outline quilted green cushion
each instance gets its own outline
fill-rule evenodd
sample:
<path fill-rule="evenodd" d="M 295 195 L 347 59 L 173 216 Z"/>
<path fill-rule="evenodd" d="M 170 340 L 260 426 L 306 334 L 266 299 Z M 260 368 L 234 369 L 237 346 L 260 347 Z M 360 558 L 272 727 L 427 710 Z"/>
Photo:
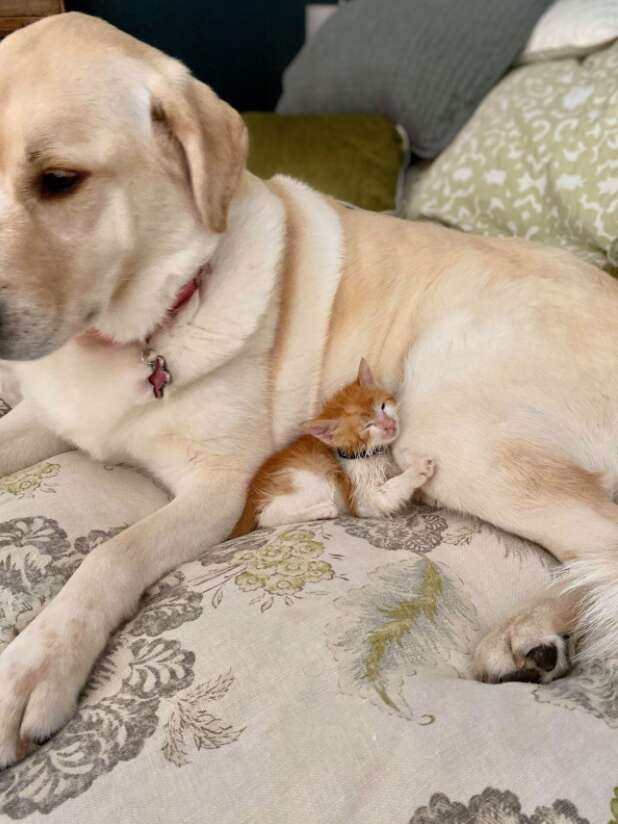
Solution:
<path fill-rule="evenodd" d="M 267 179 L 278 173 L 286 174 L 304 181 L 314 188 L 362 208 L 380 211 L 396 209 L 400 179 L 406 160 L 406 142 L 400 130 L 387 118 L 377 115 L 282 115 L 270 113 L 250 112 L 243 115 L 248 127 L 250 143 L 248 167 L 254 174 Z"/>
<path fill-rule="evenodd" d="M 513 235 L 565 247 L 587 260 L 616 274 L 618 268 L 618 43 L 581 61 L 573 59 L 524 66 L 512 72 L 496 87 L 448 149 L 430 167 L 412 181 L 405 209 L 406 217 L 434 219 L 461 229 L 491 235 Z"/>

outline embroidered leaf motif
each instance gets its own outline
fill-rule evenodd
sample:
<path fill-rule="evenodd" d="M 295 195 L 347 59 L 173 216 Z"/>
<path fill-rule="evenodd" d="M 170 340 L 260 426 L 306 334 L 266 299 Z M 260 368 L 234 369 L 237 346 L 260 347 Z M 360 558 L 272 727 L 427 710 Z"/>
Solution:
<path fill-rule="evenodd" d="M 248 602 L 258 606 L 263 614 L 279 602 L 291 607 L 306 594 L 313 594 L 315 584 L 345 577 L 336 574 L 332 564 L 325 557 L 327 535 L 322 523 L 295 528 L 273 531 L 250 544 L 244 538 L 229 544 L 235 551 L 229 552 L 220 568 L 209 571 L 206 575 L 191 581 L 193 589 L 212 593 L 211 606 L 216 609 L 221 604 L 225 589 L 232 580 L 240 591 L 257 594 Z"/>
<path fill-rule="evenodd" d="M 443 534 L 442 543 L 455 546 L 468 546 L 472 541 L 474 536 L 480 531 L 480 527 L 470 519 L 470 522 L 456 527 L 451 528 Z"/>
<path fill-rule="evenodd" d="M 452 675 L 468 675 L 469 655 L 478 632 L 476 613 L 458 580 L 445 573 L 440 565 L 426 557 L 404 560 L 380 568 L 369 574 L 367 585 L 351 591 L 334 603 L 343 614 L 329 627 L 330 645 L 339 666 L 340 686 L 344 692 L 365 697 L 381 708 L 407 718 L 412 718 L 412 712 L 406 700 L 406 679 L 416 674 L 417 668 L 426 667 Z M 422 706 L 421 713 L 426 714 L 427 708 Z"/>
<path fill-rule="evenodd" d="M 165 740 L 162 749 L 163 756 L 169 761 L 178 767 L 190 763 L 185 745 L 182 721 L 182 717 L 178 711 L 174 710 L 164 727 L 165 735 Z"/>
<path fill-rule="evenodd" d="M 349 535 L 363 539 L 374 547 L 391 551 L 404 550 L 417 553 L 428 553 L 437 548 L 443 541 L 443 537 L 448 528 L 448 523 L 442 512 L 423 505 L 413 504 L 399 517 L 388 519 L 381 518 L 371 519 L 345 518 L 338 519 L 337 524 Z"/>
<path fill-rule="evenodd" d="M 179 642 L 158 638 L 151 640 L 140 638 L 128 645 L 132 655 L 129 672 L 125 679 L 135 694 L 146 700 L 154 695 L 174 694 L 178 689 L 178 685 L 184 679 L 188 686 L 193 677 L 186 674 L 191 672 L 195 657 L 194 653 L 181 648 Z"/>
<path fill-rule="evenodd" d="M 486 787 L 480 794 L 472 796 L 468 803 L 450 800 L 446 794 L 438 791 L 432 795 L 427 806 L 419 807 L 409 820 L 409 824 L 471 824 L 526 824 L 590 824 L 589 820 L 580 816 L 577 807 L 567 799 L 557 799 L 549 806 L 538 806 L 530 816 L 524 812 L 519 797 L 512 791 Z"/>
<path fill-rule="evenodd" d="M 47 484 L 48 479 L 55 477 L 60 473 L 60 464 L 44 462 L 2 478 L 0 482 L 0 493 L 12 495 L 18 498 L 33 497 L 35 492 L 55 493 L 55 489 Z"/>
<path fill-rule="evenodd" d="M 610 820 L 609 824 L 618 824 L 618 787 L 615 787 L 613 797 L 610 802 L 610 811 L 612 815 L 612 819 Z"/>
<path fill-rule="evenodd" d="M 231 671 L 211 681 L 200 684 L 187 692 L 178 700 L 165 726 L 165 741 L 162 748 L 162 753 L 167 760 L 179 767 L 189 763 L 189 751 L 191 744 L 196 750 L 205 749 L 216 749 L 237 740 L 245 728 L 236 728 L 213 715 L 204 705 L 221 699 L 226 695 L 234 679 Z"/>
<path fill-rule="evenodd" d="M 570 710 L 586 712 L 602 721 L 613 729 L 618 729 L 618 657 L 611 657 L 604 660 L 595 660 L 585 664 L 578 665 L 568 679 L 561 679 L 544 686 L 544 689 L 535 688 L 533 694 L 538 703 L 548 703 Z"/>
<path fill-rule="evenodd" d="M 369 652 L 366 662 L 366 677 L 370 683 L 373 683 L 384 703 L 396 710 L 397 708 L 388 695 L 381 682 L 381 667 L 383 659 L 391 644 L 401 645 L 404 637 L 413 627 L 419 617 L 423 615 L 432 621 L 437 611 L 437 601 L 442 591 L 442 584 L 438 571 L 433 563 L 427 562 L 421 589 L 417 598 L 399 603 L 393 608 L 380 610 L 387 620 L 383 625 L 369 634 L 368 639 Z"/>
<path fill-rule="evenodd" d="M 212 607 L 217 608 L 220 604 L 223 597 L 223 586 L 218 587 L 212 597 Z"/>

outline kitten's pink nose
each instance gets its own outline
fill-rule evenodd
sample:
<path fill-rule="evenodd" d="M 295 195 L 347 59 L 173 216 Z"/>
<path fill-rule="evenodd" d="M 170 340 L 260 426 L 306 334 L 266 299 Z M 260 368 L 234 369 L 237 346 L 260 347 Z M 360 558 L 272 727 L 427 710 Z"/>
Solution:
<path fill-rule="evenodd" d="M 397 429 L 397 424 L 396 420 L 384 412 L 379 418 L 379 424 L 383 431 L 389 434 L 395 433 Z"/>

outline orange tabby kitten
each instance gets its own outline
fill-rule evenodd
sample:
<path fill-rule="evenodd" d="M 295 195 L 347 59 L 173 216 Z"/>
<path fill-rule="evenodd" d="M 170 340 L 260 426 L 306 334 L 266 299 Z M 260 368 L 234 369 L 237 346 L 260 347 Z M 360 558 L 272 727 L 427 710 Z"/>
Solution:
<path fill-rule="evenodd" d="M 388 448 L 398 436 L 397 404 L 392 395 L 376 384 L 364 358 L 360 365 L 357 380 L 342 389 L 326 402 L 319 416 L 303 424 L 305 434 L 267 459 L 254 476 L 249 488 L 245 508 L 231 535 L 237 537 L 259 526 L 275 526 L 302 521 L 334 518 L 343 513 L 363 517 L 390 516 L 409 501 L 415 490 L 424 484 L 433 473 L 433 461 L 426 457 L 415 457 L 411 467 L 402 473 L 394 461 Z"/>

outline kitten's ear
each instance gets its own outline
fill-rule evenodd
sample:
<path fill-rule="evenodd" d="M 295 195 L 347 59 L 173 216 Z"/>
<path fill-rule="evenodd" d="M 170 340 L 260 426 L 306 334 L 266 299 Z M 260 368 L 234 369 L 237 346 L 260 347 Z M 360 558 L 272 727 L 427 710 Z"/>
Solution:
<path fill-rule="evenodd" d="M 316 418 L 308 421 L 303 424 L 303 429 L 306 434 L 314 436 L 328 445 L 331 445 L 333 441 L 338 422 L 336 420 Z"/>
<path fill-rule="evenodd" d="M 375 385 L 375 381 L 373 375 L 369 366 L 365 358 L 362 358 L 360 362 L 357 379 L 357 382 L 362 386 L 371 386 Z"/>

